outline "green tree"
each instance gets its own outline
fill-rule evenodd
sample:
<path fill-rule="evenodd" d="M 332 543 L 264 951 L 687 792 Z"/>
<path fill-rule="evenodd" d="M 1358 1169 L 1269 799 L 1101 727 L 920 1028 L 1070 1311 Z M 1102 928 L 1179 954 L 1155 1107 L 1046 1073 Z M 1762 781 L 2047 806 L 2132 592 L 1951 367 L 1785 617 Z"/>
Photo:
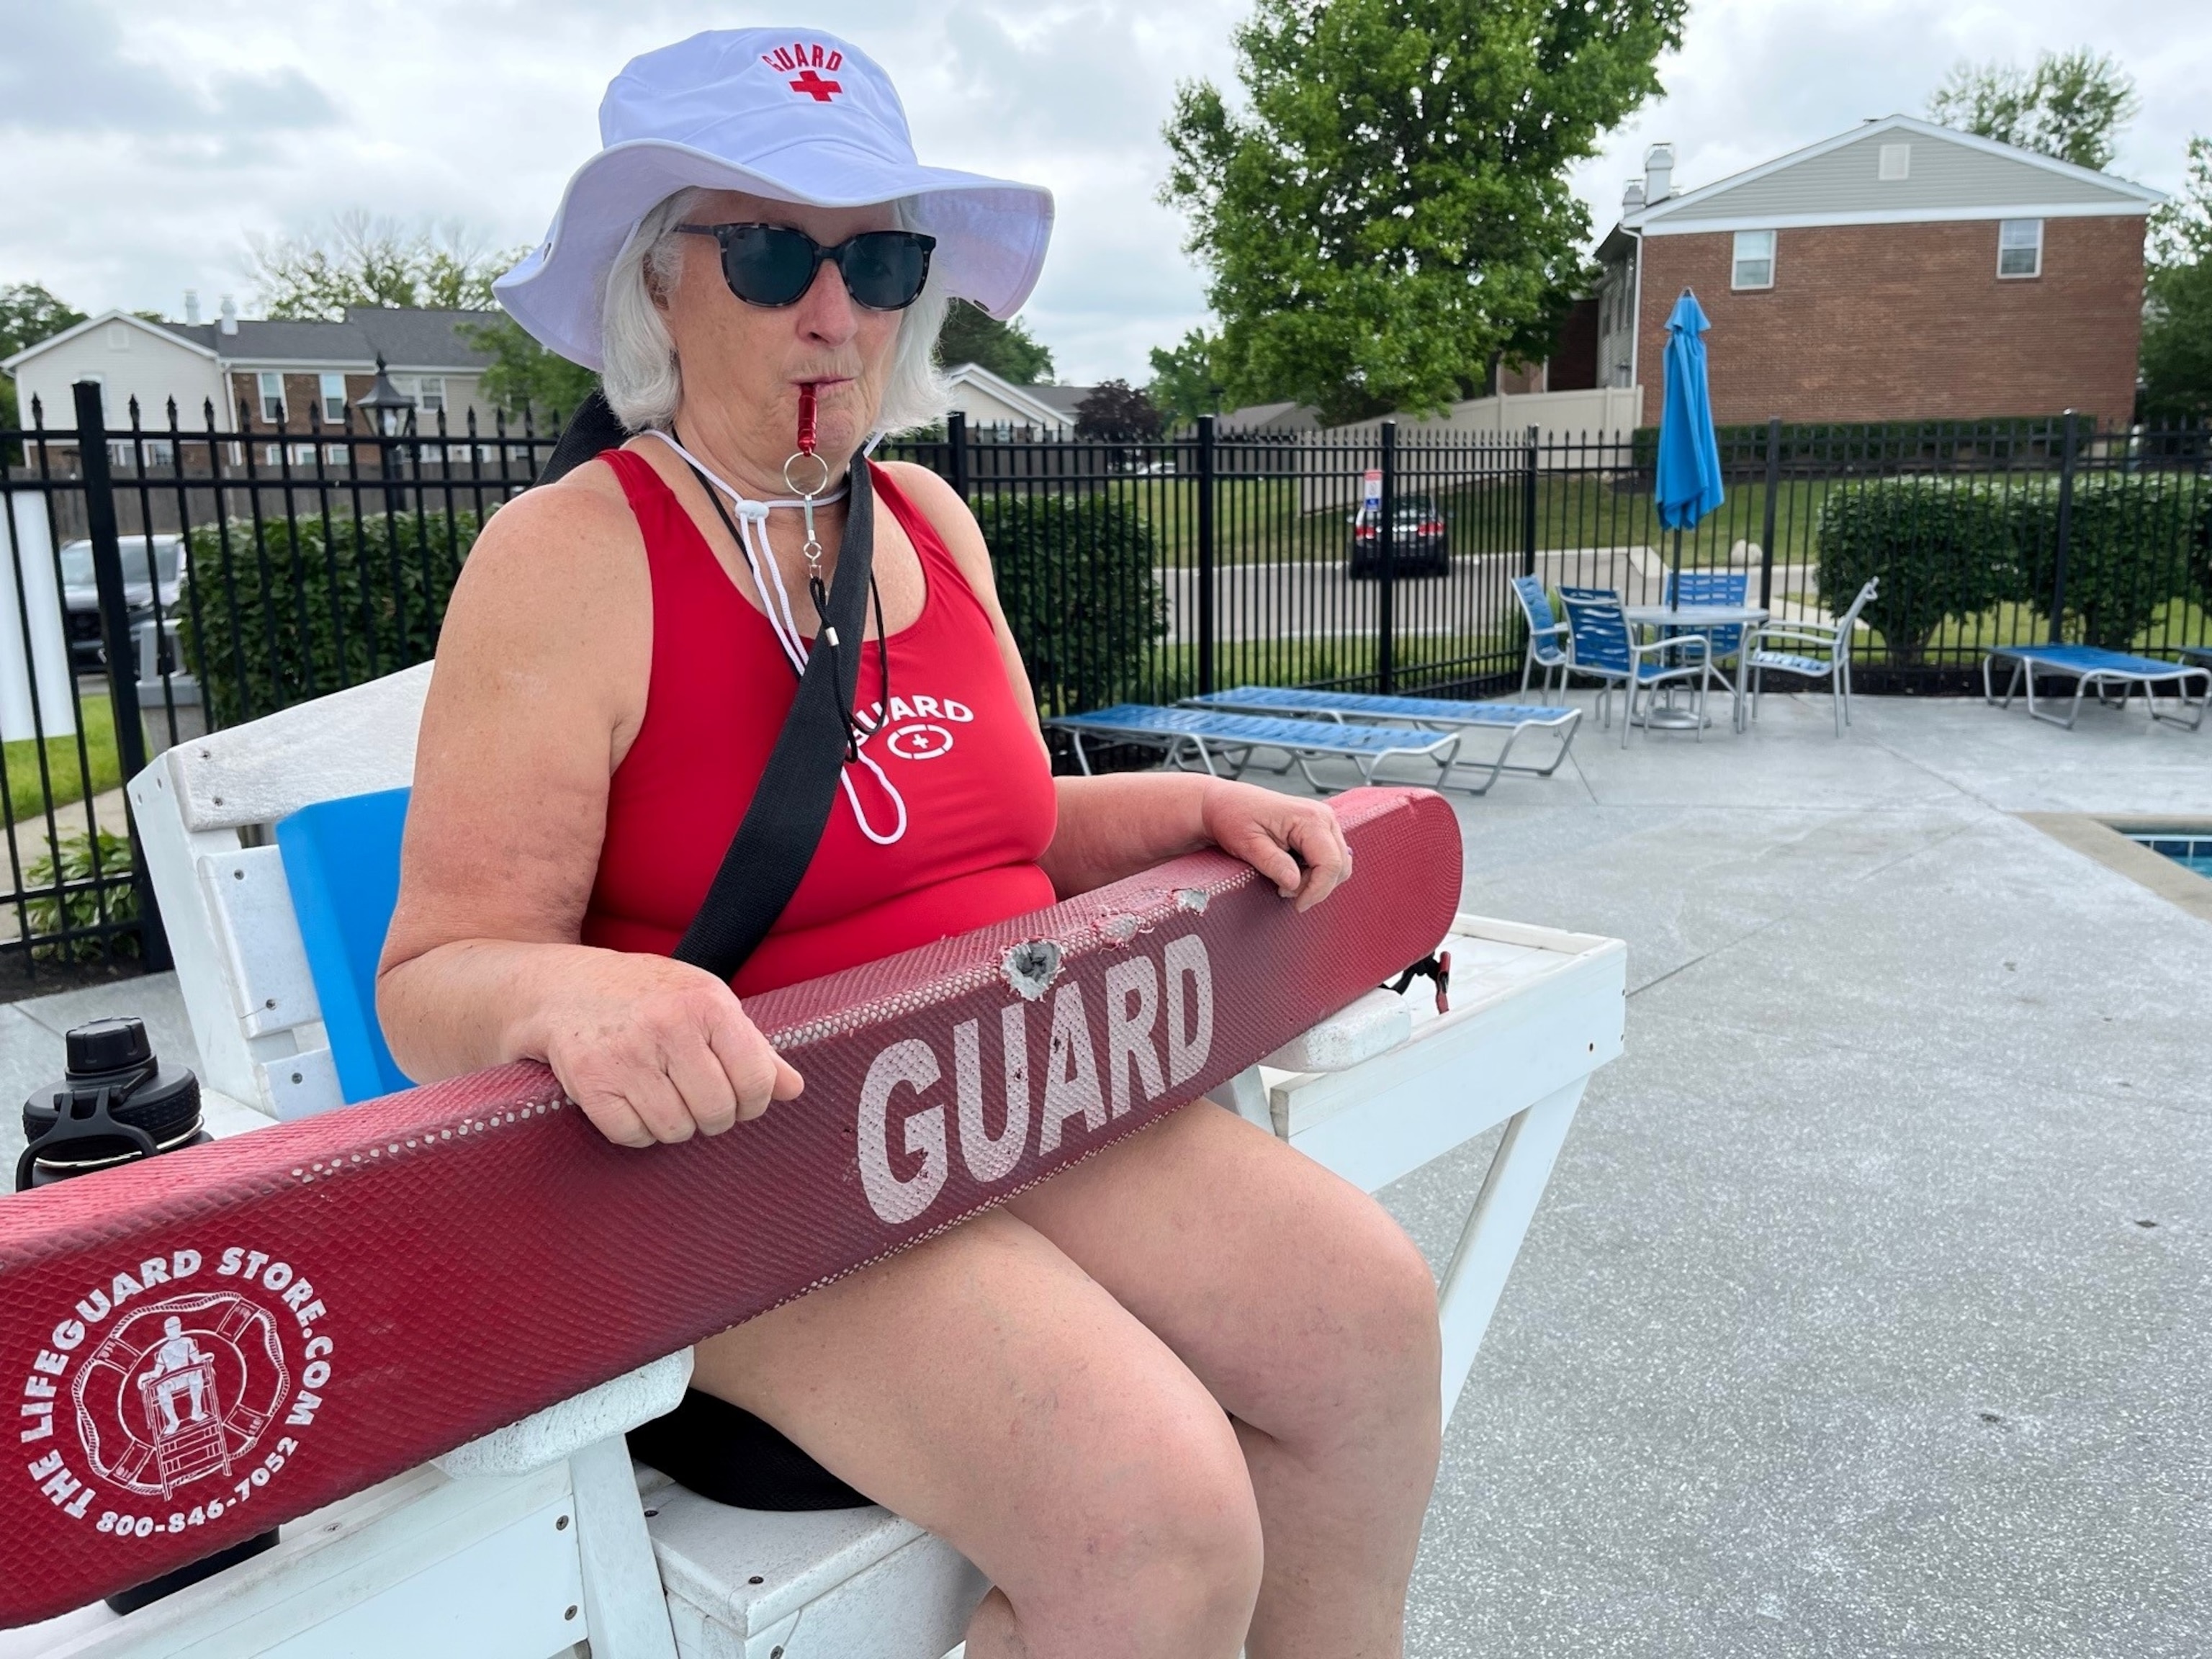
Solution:
<path fill-rule="evenodd" d="M 36 283 L 0 286 L 0 360 L 87 319 L 84 315 Z M 15 428 L 22 423 L 13 379 L 0 375 L 0 428 Z M 66 415 L 61 424 L 74 425 L 74 415 Z M 48 410 L 50 421 L 56 412 Z"/>
<path fill-rule="evenodd" d="M 1015 385 L 1030 385 L 1051 381 L 1055 371 L 1051 349 L 1034 338 L 1021 317 L 1002 322 L 968 301 L 955 299 L 947 311 L 936 348 L 936 362 L 946 368 L 971 362 Z"/>
<path fill-rule="evenodd" d="M 1654 59 L 1680 40 L 1686 0 L 1262 0 L 1234 36 L 1246 108 L 1236 112 L 1210 82 L 1185 82 L 1164 132 L 1173 158 L 1161 199 L 1184 210 L 1223 331 L 1212 361 L 1230 395 L 1242 401 L 1297 399 L 1336 422 L 1389 409 L 1436 409 L 1484 383 L 1494 353 L 1540 357 L 1565 297 L 1583 287 L 1589 216 L 1569 185 L 1569 167 L 1593 153 L 1597 138 L 1660 89 Z"/>
<path fill-rule="evenodd" d="M 526 411 L 545 420 L 573 411 L 599 384 L 596 374 L 545 349 L 503 312 L 484 322 L 461 324 L 457 331 L 467 344 L 491 356 L 480 383 L 485 398 L 511 415 L 519 416 Z"/>
<path fill-rule="evenodd" d="M 407 230 L 396 221 L 355 210 L 337 214 L 319 231 L 288 239 L 249 238 L 249 254 L 258 302 L 269 318 L 342 319 L 352 307 L 490 310 L 495 305 L 490 284 L 520 254 L 489 252 L 474 232 L 453 221 Z"/>
<path fill-rule="evenodd" d="M 2114 58 L 2084 47 L 2065 53 L 2045 52 L 2031 70 L 2004 64 L 1960 62 L 1928 101 L 1929 116 L 1938 123 L 2094 169 L 2106 168 L 2116 153 L 2118 134 L 2141 106 L 2132 79 Z"/>
<path fill-rule="evenodd" d="M 1146 389 L 1146 395 L 1165 420 L 1172 423 L 1189 423 L 1203 414 L 1219 412 L 1225 404 L 1225 390 L 1212 368 L 1217 340 L 1203 330 L 1189 330 L 1177 346 L 1152 349 L 1149 355 L 1153 376 Z"/>
<path fill-rule="evenodd" d="M 2150 223 L 2151 267 L 2148 273 L 2142 349 L 2144 414 L 2154 419 L 2212 418 L 2212 139 L 2199 135 L 2191 138 L 2185 189 L 2155 211 Z"/>

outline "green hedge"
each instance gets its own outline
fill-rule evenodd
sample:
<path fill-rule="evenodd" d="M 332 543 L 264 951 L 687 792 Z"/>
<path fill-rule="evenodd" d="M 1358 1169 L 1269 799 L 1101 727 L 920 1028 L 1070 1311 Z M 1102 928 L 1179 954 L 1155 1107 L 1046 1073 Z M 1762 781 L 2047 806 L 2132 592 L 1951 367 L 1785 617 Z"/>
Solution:
<path fill-rule="evenodd" d="M 1166 633 L 1167 599 L 1155 571 L 1156 546 L 1152 527 L 1127 503 L 1102 493 L 1076 496 L 1011 494 L 988 495 L 975 504 L 976 516 L 993 557 L 998 591 L 1041 705 L 1052 714 L 1075 712 L 1121 702 L 1138 686 L 1153 647 Z"/>
<path fill-rule="evenodd" d="M 2194 590 L 2205 592 L 2203 552 L 2208 502 L 2206 481 L 2188 474 L 2111 472 L 2077 477 L 2073 488 L 2065 566 L 2063 636 L 2116 650 L 2129 650 L 2166 602 Z M 2059 489 L 2056 480 L 2040 480 L 2013 496 L 2010 507 L 2023 599 L 2048 620 L 2056 574 Z"/>
<path fill-rule="evenodd" d="M 1862 615 L 1886 639 L 1893 662 L 1908 667 L 1922 661 L 1929 639 L 1947 618 L 1978 614 L 2020 594 L 2020 573 L 2014 552 L 2014 526 L 2003 495 L 1972 481 L 1907 477 L 1832 489 L 1822 501 L 1817 525 L 1817 586 L 1821 602 L 1834 615 L 1844 611 L 1868 579 L 1880 580 L 1879 596 Z"/>
<path fill-rule="evenodd" d="M 194 529 L 190 535 L 187 588 L 177 608 L 186 659 L 200 675 L 211 723 L 221 726 L 255 717 L 428 659 L 433 654 L 451 587 L 481 526 L 477 513 L 458 510 L 252 522 L 241 518 Z"/>

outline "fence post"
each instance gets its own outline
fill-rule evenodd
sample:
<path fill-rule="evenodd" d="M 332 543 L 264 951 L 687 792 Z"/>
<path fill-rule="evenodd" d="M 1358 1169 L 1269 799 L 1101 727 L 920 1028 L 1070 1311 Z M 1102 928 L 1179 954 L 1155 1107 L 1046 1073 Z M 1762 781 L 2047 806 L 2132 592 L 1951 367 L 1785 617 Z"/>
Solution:
<path fill-rule="evenodd" d="M 120 768 L 126 782 L 145 769 L 147 758 L 137 695 L 137 658 L 130 621 L 100 383 L 82 380 L 73 386 L 80 459 L 111 701 Z M 166 969 L 173 964 L 150 878 L 129 814 L 126 797 L 125 811 L 141 937 L 142 962 L 149 972 Z M 88 830 L 96 830 L 88 789 Z M 59 848 L 56 848 L 58 884 Z"/>
<path fill-rule="evenodd" d="M 2070 538 L 2070 520 L 2076 455 L 2077 412 L 2070 409 L 2064 412 L 2062 443 L 2062 463 L 2055 531 L 2054 567 L 2051 611 L 2050 644 L 2063 644 L 2067 558 Z"/>
<path fill-rule="evenodd" d="M 1395 611 L 1397 425 L 1394 419 L 1385 419 L 1380 424 L 1380 463 L 1378 600 L 1376 672 L 1378 690 L 1384 696 L 1395 693 Z"/>
<path fill-rule="evenodd" d="M 1759 607 L 1771 610 L 1782 424 L 1779 416 L 1769 417 L 1765 464 L 1765 496 L 1761 544 L 1761 572 Z"/>
<path fill-rule="evenodd" d="M 967 418 L 964 411 L 957 410 L 948 413 L 946 426 L 950 458 L 950 481 L 957 494 L 965 502 L 969 489 Z"/>
<path fill-rule="evenodd" d="M 1205 413 L 1198 417 L 1198 487 L 1197 519 L 1198 689 L 1201 695 L 1212 694 L 1215 688 L 1216 617 L 1215 605 L 1216 525 L 1215 521 L 1216 416 Z"/>
<path fill-rule="evenodd" d="M 1535 574 L 1538 531 L 1538 478 L 1540 428 L 1532 422 L 1526 429 L 1525 441 L 1522 516 L 1522 576 L 1532 576 Z"/>

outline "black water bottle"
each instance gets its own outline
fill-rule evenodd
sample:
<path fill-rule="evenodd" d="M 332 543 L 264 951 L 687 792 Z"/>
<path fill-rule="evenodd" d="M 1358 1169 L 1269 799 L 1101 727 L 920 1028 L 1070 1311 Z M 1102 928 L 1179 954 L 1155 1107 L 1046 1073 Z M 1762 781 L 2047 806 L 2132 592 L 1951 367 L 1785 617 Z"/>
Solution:
<path fill-rule="evenodd" d="M 17 1161 L 15 1186 L 18 1192 L 203 1143 L 212 1138 L 203 1127 L 198 1079 L 189 1068 L 163 1066 L 153 1052 L 142 1019 L 118 1017 L 71 1028 L 65 1035 L 66 1071 L 60 1081 L 32 1095 L 24 1103 L 21 1120 L 27 1145 Z M 106 1599 L 108 1607 L 125 1614 L 273 1547 L 279 1534 L 273 1528 Z"/>

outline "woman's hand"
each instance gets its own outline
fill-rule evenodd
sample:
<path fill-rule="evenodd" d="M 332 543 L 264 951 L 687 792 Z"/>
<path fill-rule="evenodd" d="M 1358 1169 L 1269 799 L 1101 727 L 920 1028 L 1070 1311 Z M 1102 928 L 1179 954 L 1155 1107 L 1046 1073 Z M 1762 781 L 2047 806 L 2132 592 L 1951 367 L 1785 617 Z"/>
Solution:
<path fill-rule="evenodd" d="M 1303 912 L 1324 899 L 1352 873 L 1352 856 L 1334 814 L 1322 801 L 1286 796 L 1249 784 L 1213 780 L 1207 784 L 1200 803 L 1201 820 L 1208 838 L 1222 850 L 1249 863 Z"/>
<path fill-rule="evenodd" d="M 714 1135 L 801 1093 L 803 1080 L 769 1045 L 726 985 L 699 968 L 657 956 L 593 951 L 567 969 L 539 1005 L 520 1048 L 543 1055 L 570 1097 L 608 1139 L 633 1147 L 687 1140 L 696 1133 Z"/>

